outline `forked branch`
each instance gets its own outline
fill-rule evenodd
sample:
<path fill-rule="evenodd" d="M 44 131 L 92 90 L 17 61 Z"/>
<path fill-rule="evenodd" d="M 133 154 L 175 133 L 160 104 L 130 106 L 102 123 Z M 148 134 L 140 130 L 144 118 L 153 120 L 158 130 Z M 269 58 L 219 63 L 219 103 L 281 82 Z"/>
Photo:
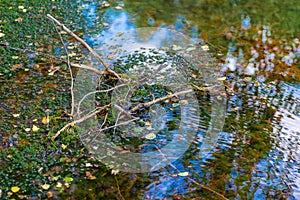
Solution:
<path fill-rule="evenodd" d="M 73 32 L 64 25 L 61 23 L 59 21 L 49 14 L 47 14 L 47 17 L 52 21 L 58 25 L 62 27 L 61 28 L 73 37 L 78 41 L 85 47 L 101 62 L 105 68 L 106 71 L 110 74 L 118 78 L 119 79 L 121 78 L 116 72 L 109 68 L 108 64 L 88 45 L 84 40 L 79 37 Z"/>

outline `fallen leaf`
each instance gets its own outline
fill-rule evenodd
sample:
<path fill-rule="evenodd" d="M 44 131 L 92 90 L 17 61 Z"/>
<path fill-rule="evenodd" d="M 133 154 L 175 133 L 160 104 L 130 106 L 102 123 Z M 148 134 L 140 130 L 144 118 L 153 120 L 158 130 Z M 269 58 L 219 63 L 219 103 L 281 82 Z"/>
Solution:
<path fill-rule="evenodd" d="M 14 117 L 16 118 L 20 116 L 20 114 L 13 114 L 13 118 Z"/>
<path fill-rule="evenodd" d="M 42 185 L 42 187 L 44 190 L 48 190 L 50 187 L 50 185 L 49 184 L 46 184 Z"/>
<path fill-rule="evenodd" d="M 209 46 L 208 45 L 204 45 L 200 47 L 203 49 L 201 50 L 208 51 L 209 50 Z"/>
<path fill-rule="evenodd" d="M 177 174 L 180 176 L 188 176 L 190 174 L 187 172 L 181 172 Z"/>
<path fill-rule="evenodd" d="M 5 35 L 5 34 L 0 32 L 0 37 L 4 37 Z"/>
<path fill-rule="evenodd" d="M 227 80 L 226 79 L 226 77 L 221 77 L 216 80 L 221 81 Z"/>
<path fill-rule="evenodd" d="M 19 17 L 20 18 L 15 19 L 16 22 L 20 23 L 24 20 L 23 19 Z"/>
<path fill-rule="evenodd" d="M 11 191 L 15 193 L 19 191 L 20 189 L 20 188 L 16 186 L 12 186 L 14 187 L 11 187 Z"/>
<path fill-rule="evenodd" d="M 43 125 L 44 124 L 48 124 L 50 121 L 50 119 L 46 117 L 43 117 L 42 120 Z"/>
<path fill-rule="evenodd" d="M 8 154 L 10 155 L 7 155 L 7 158 L 12 158 L 12 154 Z"/>
<path fill-rule="evenodd" d="M 90 180 L 95 180 L 96 178 L 96 177 L 92 175 L 88 170 L 86 173 L 86 177 Z"/>
<path fill-rule="evenodd" d="M 13 71 L 17 69 L 22 68 L 22 64 L 15 64 L 15 66 L 14 64 L 10 70 L 11 71 Z"/>
<path fill-rule="evenodd" d="M 49 191 L 47 193 L 47 197 L 50 198 L 54 197 L 53 196 L 53 192 Z"/>
<path fill-rule="evenodd" d="M 35 125 L 33 125 L 32 130 L 34 132 L 36 132 L 40 129 Z"/>
<path fill-rule="evenodd" d="M 69 183 L 73 181 L 73 178 L 71 177 L 65 176 L 67 177 L 63 178 L 63 182 L 64 181 L 67 183 Z"/>
<path fill-rule="evenodd" d="M 57 188 L 61 188 L 62 187 L 62 183 L 58 182 L 57 182 L 56 186 Z"/>
<path fill-rule="evenodd" d="M 85 165 L 88 169 L 88 167 L 92 167 L 93 165 L 90 163 L 86 163 Z"/>
<path fill-rule="evenodd" d="M 67 145 L 63 144 L 61 146 L 63 150 L 67 148 Z"/>
<path fill-rule="evenodd" d="M 153 123 L 147 121 L 146 123 L 145 121 L 145 125 L 149 126 Z"/>
<path fill-rule="evenodd" d="M 148 134 L 144 137 L 147 138 L 145 139 L 152 140 L 156 138 L 156 134 L 152 133 Z"/>
<path fill-rule="evenodd" d="M 111 172 L 112 175 L 117 175 L 118 174 L 120 170 L 118 169 L 112 169 Z"/>

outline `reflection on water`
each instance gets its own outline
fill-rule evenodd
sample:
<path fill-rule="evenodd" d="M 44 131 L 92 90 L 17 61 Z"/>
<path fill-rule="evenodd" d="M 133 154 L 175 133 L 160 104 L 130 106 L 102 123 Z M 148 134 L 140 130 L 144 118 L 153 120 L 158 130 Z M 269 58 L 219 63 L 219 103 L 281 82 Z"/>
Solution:
<path fill-rule="evenodd" d="M 266 25 L 256 32 L 247 32 L 253 25 L 258 16 L 242 13 L 239 20 L 241 31 L 229 26 L 228 31 L 225 35 L 229 40 L 222 68 L 229 84 L 227 88 L 228 94 L 227 116 L 224 131 L 219 133 L 218 143 L 214 150 L 204 156 L 201 153 L 201 149 L 206 145 L 201 139 L 207 130 L 209 118 L 216 117 L 203 111 L 198 134 L 190 148 L 182 157 L 166 168 L 150 173 L 148 177 L 149 184 L 143 188 L 136 189 L 144 191 L 143 199 L 159 199 L 177 197 L 195 198 L 201 196 L 205 199 L 213 195 L 206 190 L 194 184 L 192 179 L 217 191 L 230 199 L 254 199 L 281 198 L 300 199 L 300 104 L 300 85 L 287 83 L 284 77 L 289 74 L 291 70 L 279 71 L 284 67 L 289 67 L 299 64 L 300 50 L 300 44 L 297 38 L 290 41 L 283 41 L 282 45 L 277 46 L 271 34 L 277 35 Z M 124 10 L 107 9 L 105 16 L 109 25 L 99 36 L 86 36 L 87 40 L 94 46 L 99 47 L 105 39 L 113 37 L 121 32 L 135 31 L 140 21 L 142 16 L 137 17 L 131 10 L 137 11 L 136 7 L 128 8 L 131 13 L 126 12 L 126 1 Z M 194 20 L 194 25 L 189 29 L 190 24 L 184 17 L 179 20 L 178 15 L 174 23 L 168 25 L 169 19 L 165 25 L 189 32 L 193 35 L 205 36 L 204 32 L 198 33 L 199 28 Z M 92 26 L 97 16 L 97 8 L 91 4 L 85 4 L 86 23 Z M 160 25 L 162 19 L 151 13 L 149 7 L 149 13 L 144 12 L 148 26 Z M 155 45 L 163 33 L 157 33 L 147 45 Z M 282 75 L 280 80 L 267 81 L 278 72 Z M 209 108 L 211 103 L 208 98 L 202 102 L 201 106 Z M 179 6 L 186 1 L 174 1 L 175 8 Z M 242 36 L 231 39 L 232 35 L 239 31 Z M 189 172 L 188 176 L 180 176 L 178 172 Z M 140 9 L 144 11 L 145 4 L 140 3 Z M 181 18 L 188 10 L 188 9 L 181 12 Z M 160 19 L 160 23 L 156 23 L 155 17 Z M 133 38 L 137 35 L 129 35 L 128 39 Z M 216 18 L 221 16 L 211 14 Z M 216 12 L 220 9 L 216 5 Z M 192 9 L 193 14 L 198 15 Z M 203 3 L 203 7 L 208 6 Z"/>

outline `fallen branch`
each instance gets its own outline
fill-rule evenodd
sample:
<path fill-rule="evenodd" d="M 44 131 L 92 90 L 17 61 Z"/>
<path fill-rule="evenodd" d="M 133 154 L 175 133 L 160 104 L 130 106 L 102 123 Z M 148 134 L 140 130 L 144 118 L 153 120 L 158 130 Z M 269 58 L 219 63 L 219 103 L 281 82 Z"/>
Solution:
<path fill-rule="evenodd" d="M 49 19 L 54 22 L 58 25 L 62 27 L 62 29 L 72 36 L 73 37 L 89 50 L 103 65 L 106 71 L 110 74 L 118 78 L 118 79 L 122 79 L 121 78 L 115 71 L 111 70 L 106 62 L 90 47 L 84 40 L 79 37 L 65 26 L 52 16 L 49 14 L 47 14 L 48 19 Z"/>
<path fill-rule="evenodd" d="M 70 60 L 69 53 L 66 46 L 60 33 L 55 25 L 54 21 L 53 23 L 55 28 L 64 48 L 65 52 L 67 56 L 67 63 L 71 79 L 71 85 L 70 89 L 71 95 L 71 116 L 75 115 L 74 114 L 75 103 L 74 96 L 74 78 L 72 70 L 70 63 Z"/>
<path fill-rule="evenodd" d="M 73 121 L 67 124 L 62 128 L 53 136 L 52 135 L 51 139 L 54 140 L 65 130 L 70 127 L 75 125 L 76 124 L 80 123 L 94 116 L 103 110 L 109 107 L 110 105 L 109 103 L 108 105 L 98 108 L 93 112 L 91 112 L 91 113 L 84 116 L 83 117 Z"/>
<path fill-rule="evenodd" d="M 168 95 L 154 100 L 150 102 L 145 103 L 141 103 L 136 106 L 129 111 L 129 113 L 133 113 L 138 110 L 144 107 L 147 107 L 157 103 L 161 101 L 163 101 L 167 99 L 168 99 L 181 95 L 189 93 L 192 93 L 193 91 L 193 89 L 190 89 L 188 90 L 177 92 L 173 94 Z"/>
<path fill-rule="evenodd" d="M 215 194 L 221 198 L 221 199 L 228 200 L 225 196 L 208 187 L 200 183 L 199 183 L 193 179 L 191 178 L 189 178 L 193 183 L 203 188 L 204 189 L 205 189 Z"/>

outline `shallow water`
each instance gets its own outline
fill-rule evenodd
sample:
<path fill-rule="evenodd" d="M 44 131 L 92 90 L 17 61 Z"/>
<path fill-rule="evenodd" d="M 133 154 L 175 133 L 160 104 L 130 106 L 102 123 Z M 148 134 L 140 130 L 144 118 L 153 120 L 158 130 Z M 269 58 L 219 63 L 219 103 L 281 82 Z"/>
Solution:
<path fill-rule="evenodd" d="M 158 168 L 151 172 L 135 175 L 135 173 L 123 173 L 119 180 L 123 195 L 140 199 L 221 199 L 220 194 L 229 199 L 300 199 L 300 76 L 299 71 L 300 45 L 299 40 L 300 4 L 298 0 L 285 2 L 271 0 L 262 2 L 256 1 L 181 1 L 177 0 L 148 2 L 136 1 L 127 1 L 121 2 L 109 1 L 109 5 L 102 2 L 89 0 L 85 1 L 72 2 L 82 19 L 76 28 L 83 30 L 82 37 L 101 54 L 107 63 L 124 73 L 134 76 L 140 75 L 138 69 L 151 61 L 152 71 L 158 60 L 149 49 L 159 49 L 160 56 L 165 58 L 161 63 L 173 68 L 172 62 L 176 63 L 174 71 L 178 70 L 183 73 L 175 76 L 178 80 L 172 78 L 169 68 L 165 66 L 165 72 L 158 75 L 156 82 L 167 76 L 171 81 L 158 82 L 162 85 L 191 82 L 201 88 L 214 88 L 200 91 L 193 87 L 198 102 L 187 100 L 197 105 L 191 109 L 175 99 L 173 103 L 156 104 L 138 113 L 144 121 L 140 127 L 136 127 L 136 123 L 116 131 L 121 136 L 109 138 L 114 142 L 126 146 L 126 150 L 142 153 L 154 151 L 174 141 L 184 146 L 169 145 L 173 151 L 162 151 L 153 162 L 164 161 L 164 154 L 170 157 Z M 142 98 L 137 94 L 131 99 L 133 103 L 141 101 L 149 101 L 167 94 L 170 90 L 161 91 L 153 81 L 148 81 L 149 89 L 140 87 L 142 91 L 151 92 Z M 89 182 L 84 180 L 74 190 L 71 195 L 76 196 L 85 190 L 89 190 Z M 158 132 L 155 139 L 139 140 L 148 136 L 154 130 Z M 95 195 L 104 189 L 100 183 L 92 189 Z M 145 130 L 145 122 L 150 122 L 153 129 Z M 181 125 L 188 134 L 177 131 Z M 2 110 L 7 110 L 7 105 L 0 104 Z M 173 50 L 172 57 L 165 53 Z M 63 52 L 58 47 L 54 52 Z M 184 119 L 187 125 L 179 124 Z M 175 59 L 173 54 L 181 56 Z M 182 65 L 182 58 L 187 62 Z M 84 135 L 85 140 L 90 136 Z M 103 174 L 99 169 L 98 175 Z"/>
<path fill-rule="evenodd" d="M 200 114 L 199 130 L 195 136 L 188 150 L 179 158 L 170 165 L 148 174 L 149 183 L 143 188 L 135 188 L 143 191 L 144 195 L 139 198 L 148 199 L 180 198 L 218 199 L 219 197 L 209 193 L 205 188 L 196 185 L 193 180 L 214 189 L 230 199 L 300 199 L 300 176 L 299 172 L 300 152 L 299 140 L 300 128 L 299 84 L 288 83 L 284 78 L 279 80 L 273 77 L 278 59 L 277 54 L 282 54 L 281 61 L 290 66 L 298 63 L 300 46 L 297 37 L 297 22 L 286 20 L 293 15 L 297 19 L 296 11 L 300 5 L 296 1 L 293 9 L 292 3 L 285 7 L 276 1 L 245 3 L 234 1 L 221 2 L 199 1 L 192 3 L 188 1 L 164 1 L 163 6 L 159 7 L 156 3 L 132 2 L 125 2 L 122 9 L 110 8 L 106 12 L 108 27 L 98 36 L 85 36 L 94 47 L 105 45 L 106 38 L 116 38 L 120 32 L 126 33 L 123 40 L 130 48 L 137 49 L 130 44 L 139 40 L 138 30 L 145 27 L 161 26 L 185 33 L 192 39 L 203 45 L 206 41 L 211 43 L 210 48 L 217 46 L 222 50 L 224 62 L 217 69 L 213 68 L 208 72 L 202 73 L 216 73 L 215 71 L 223 71 L 223 76 L 227 77 L 227 90 L 225 122 L 224 127 L 218 120 L 222 114 L 212 111 L 214 103 L 210 97 L 199 96 Z M 156 46 L 164 35 L 156 29 L 147 35 L 150 39 L 143 43 L 145 48 Z M 85 5 L 88 24 L 96 20 L 97 11 L 92 4 Z M 217 140 L 210 141 L 205 139 L 209 133 L 210 127 L 220 123 L 223 129 L 217 132 Z M 277 40 L 290 41 L 286 48 L 280 48 L 282 42 L 271 42 Z M 272 22 L 272 15 L 280 15 L 280 21 Z M 178 172 L 188 172 L 188 176 L 180 176 Z M 279 4 L 282 10 L 281 14 L 274 11 L 279 9 Z M 223 107 L 217 106 L 218 112 Z M 121 55 L 126 56 L 130 50 Z M 234 15 L 226 19 L 230 13 Z M 163 142 L 161 138 L 155 142 Z M 238 13 L 231 12 L 238 9 Z M 264 14 L 259 12 L 267 10 Z M 114 63 L 111 58 L 109 63 Z M 225 38 L 221 38 L 222 33 Z M 290 29 L 286 30 L 287 25 Z"/>

